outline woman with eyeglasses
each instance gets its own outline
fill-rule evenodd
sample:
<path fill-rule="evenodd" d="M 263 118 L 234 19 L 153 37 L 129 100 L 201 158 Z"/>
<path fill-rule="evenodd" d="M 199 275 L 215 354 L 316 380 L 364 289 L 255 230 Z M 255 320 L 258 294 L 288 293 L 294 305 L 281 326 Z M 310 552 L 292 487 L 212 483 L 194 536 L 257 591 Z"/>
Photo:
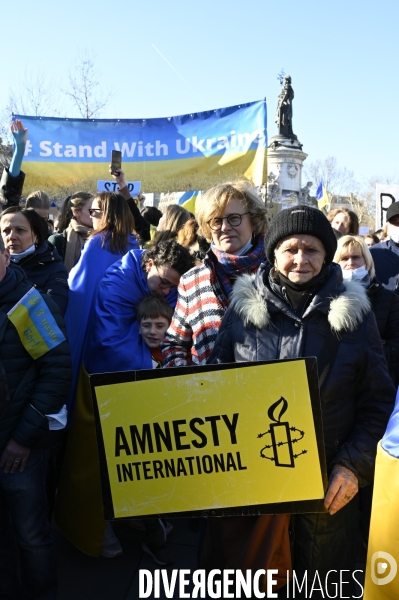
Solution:
<path fill-rule="evenodd" d="M 87 338 L 92 332 L 96 325 L 93 310 L 94 302 L 99 283 L 106 270 L 129 250 L 139 248 L 138 243 L 134 234 L 134 220 L 125 199 L 117 193 L 102 192 L 94 195 L 91 207 L 88 211 L 93 225 L 93 229 L 77 263 L 70 272 L 68 281 L 69 285 L 69 303 L 65 318 L 72 358 L 73 370 L 73 382 L 68 404 L 68 422 L 70 425 L 78 381 L 82 365 L 83 353 Z"/>
<path fill-rule="evenodd" d="M 200 233 L 212 244 L 202 264 L 196 267 L 182 277 L 179 286 L 179 295 L 173 319 L 167 334 L 164 347 L 164 366 L 168 367 L 205 364 L 212 350 L 223 317 L 229 303 L 229 297 L 237 277 L 244 273 L 255 273 L 265 259 L 263 238 L 266 230 L 266 207 L 249 181 L 238 181 L 233 183 L 224 183 L 215 186 L 203 194 L 196 207 L 196 218 L 200 227 Z"/>
<path fill-rule="evenodd" d="M 181 277 L 194 266 L 194 260 L 187 249 L 173 240 L 156 243 L 148 250 L 131 250 L 117 262 L 108 269 L 99 285 L 94 309 L 96 325 L 88 342 L 85 353 L 85 365 L 88 372 L 97 373 L 151 368 L 152 363 L 150 351 L 140 338 L 136 316 L 136 308 L 143 297 L 153 294 L 164 296 L 173 309 L 176 305 L 178 285 Z"/>

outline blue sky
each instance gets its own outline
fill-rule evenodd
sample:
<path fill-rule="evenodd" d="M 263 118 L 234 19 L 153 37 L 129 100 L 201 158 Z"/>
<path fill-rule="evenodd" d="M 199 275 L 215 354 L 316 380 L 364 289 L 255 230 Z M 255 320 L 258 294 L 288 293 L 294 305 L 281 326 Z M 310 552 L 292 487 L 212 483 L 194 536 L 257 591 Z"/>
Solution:
<path fill-rule="evenodd" d="M 399 175 L 398 154 L 398 37 L 399 1 L 395 0 L 334 1 L 298 0 L 197 0 L 154 0 L 121 2 L 72 0 L 64 3 L 20 0 L 16 11 L 2 25 L 2 46 L 9 51 L 2 63 L 2 85 L 0 91 L 0 109 L 5 105 L 12 81 L 19 82 L 25 70 L 44 73 L 60 88 L 68 86 L 68 71 L 78 51 L 86 48 L 94 52 L 104 94 L 112 90 L 114 96 L 101 116 L 111 118 L 140 118 L 163 117 L 233 105 L 266 97 L 268 104 L 268 138 L 277 133 L 274 117 L 280 87 L 276 77 L 282 68 L 291 75 L 294 92 L 294 130 L 308 155 L 309 162 L 335 155 L 339 166 L 352 170 L 358 180 L 365 180 L 373 176 Z M 64 107 L 65 116 L 79 116 L 70 105 Z M 154 44 L 179 73 L 180 78 L 154 48 Z"/>

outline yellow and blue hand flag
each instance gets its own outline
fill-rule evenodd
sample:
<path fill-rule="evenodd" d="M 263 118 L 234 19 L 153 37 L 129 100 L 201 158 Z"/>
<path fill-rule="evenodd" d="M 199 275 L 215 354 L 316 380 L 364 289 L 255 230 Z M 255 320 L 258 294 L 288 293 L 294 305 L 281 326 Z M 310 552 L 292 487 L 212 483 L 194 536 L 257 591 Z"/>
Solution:
<path fill-rule="evenodd" d="M 66 339 L 58 326 L 46 303 L 38 291 L 33 286 L 7 314 L 10 321 L 14 324 L 23 345 L 32 358 L 36 360 L 61 343 Z"/>

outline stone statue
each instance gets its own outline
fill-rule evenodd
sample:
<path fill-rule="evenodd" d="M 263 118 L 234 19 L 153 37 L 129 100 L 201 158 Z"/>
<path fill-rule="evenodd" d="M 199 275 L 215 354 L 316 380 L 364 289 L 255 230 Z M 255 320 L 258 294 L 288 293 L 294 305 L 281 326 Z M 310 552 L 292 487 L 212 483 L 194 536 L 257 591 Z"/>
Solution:
<path fill-rule="evenodd" d="M 290 139 L 297 139 L 292 128 L 292 118 L 293 114 L 292 103 L 294 96 L 294 92 L 291 86 L 291 78 L 289 75 L 284 78 L 284 82 L 278 99 L 278 103 L 275 121 L 278 124 L 279 134 Z"/>
<path fill-rule="evenodd" d="M 300 190 L 299 195 L 299 202 L 302 204 L 306 204 L 311 205 L 313 204 L 310 199 L 310 189 L 313 185 L 313 182 L 307 182 L 306 186 L 305 186 Z"/>
<path fill-rule="evenodd" d="M 267 187 L 267 198 L 270 203 L 275 202 L 279 202 L 280 200 L 280 187 L 278 183 L 277 184 L 277 179 L 275 174 L 271 172 L 268 176 L 267 179 L 268 180 Z"/>

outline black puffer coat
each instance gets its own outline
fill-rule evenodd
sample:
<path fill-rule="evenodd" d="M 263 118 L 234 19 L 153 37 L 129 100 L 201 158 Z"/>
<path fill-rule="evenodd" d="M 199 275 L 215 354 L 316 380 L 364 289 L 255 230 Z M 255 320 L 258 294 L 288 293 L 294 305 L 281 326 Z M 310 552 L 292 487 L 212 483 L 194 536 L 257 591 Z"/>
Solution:
<path fill-rule="evenodd" d="M 377 326 L 381 337 L 390 375 L 395 386 L 398 387 L 399 383 L 399 296 L 394 292 L 387 289 L 374 278 L 367 290 L 367 294 L 370 300 L 372 309 L 376 318 Z"/>
<path fill-rule="evenodd" d="M 55 247 L 50 242 L 45 241 L 37 248 L 36 252 L 23 258 L 17 263 L 18 267 L 22 268 L 25 272 L 29 281 L 40 291 L 44 292 L 54 300 L 60 309 L 62 315 L 65 315 L 68 302 L 68 273 Z M 14 266 L 12 262 L 11 267 Z"/>
<path fill-rule="evenodd" d="M 332 369 L 321 391 L 322 415 L 328 469 L 338 463 L 352 470 L 358 478 L 361 487 L 372 482 L 377 442 L 382 438 L 395 400 L 396 391 L 389 376 L 380 338 L 365 290 L 361 284 L 356 282 L 343 282 L 341 268 L 337 265 L 330 265 L 328 279 L 311 299 L 300 317 L 269 281 L 270 265 L 262 265 L 254 279 L 248 275 L 238 278 L 234 287 L 230 306 L 225 316 L 213 351 L 208 363 L 221 363 L 283 359 L 315 356 L 320 357 L 328 328 L 338 333 L 341 340 Z"/>
<path fill-rule="evenodd" d="M 12 270 L 12 279 L 0 281 L 0 455 L 11 437 L 18 443 L 29 448 L 50 446 L 55 432 L 50 432 L 48 421 L 45 415 L 58 413 L 66 402 L 71 382 L 70 355 L 68 343 L 63 342 L 36 360 L 31 357 L 22 344 L 15 326 L 7 317 L 7 313 L 32 287 L 21 269 Z M 65 325 L 56 305 L 47 295 L 41 294 L 62 332 L 66 336 Z"/>

